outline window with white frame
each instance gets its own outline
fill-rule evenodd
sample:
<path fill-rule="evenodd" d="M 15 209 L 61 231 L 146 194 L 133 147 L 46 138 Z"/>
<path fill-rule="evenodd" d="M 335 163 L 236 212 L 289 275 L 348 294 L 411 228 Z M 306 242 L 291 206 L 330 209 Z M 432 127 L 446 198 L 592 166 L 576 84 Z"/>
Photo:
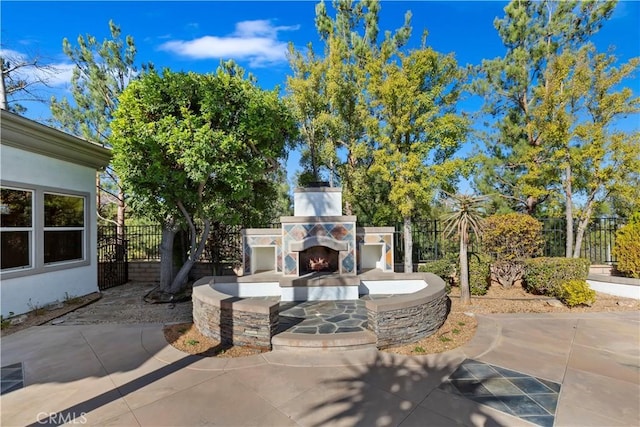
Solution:
<path fill-rule="evenodd" d="M 33 268 L 33 228 L 34 224 L 33 213 L 34 191 L 15 188 L 0 188 L 0 234 L 1 238 L 0 249 L 0 264 L 2 270 L 15 270 Z"/>
<path fill-rule="evenodd" d="M 43 236 L 44 248 L 44 261 L 45 265 L 53 263 L 78 260 L 84 259 L 85 219 L 85 198 L 80 196 L 44 192 L 44 232 Z"/>

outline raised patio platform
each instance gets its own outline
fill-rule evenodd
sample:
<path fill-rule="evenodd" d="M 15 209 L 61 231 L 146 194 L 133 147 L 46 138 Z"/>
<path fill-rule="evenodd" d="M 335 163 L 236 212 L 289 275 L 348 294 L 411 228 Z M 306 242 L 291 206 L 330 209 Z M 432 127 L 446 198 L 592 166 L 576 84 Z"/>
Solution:
<path fill-rule="evenodd" d="M 308 280 L 280 278 L 280 285 L 276 287 L 275 276 L 271 274 L 238 277 L 214 276 L 201 279 L 193 285 L 193 317 L 196 327 L 204 334 L 227 343 L 268 349 L 275 348 L 290 348 L 325 350 L 341 350 L 373 346 L 383 348 L 416 341 L 433 333 L 442 325 L 448 313 L 449 302 L 442 279 L 430 273 L 399 274 L 375 272 L 357 276 L 324 275 L 312 277 Z M 319 289 L 325 286 L 330 287 L 338 283 L 353 290 L 357 298 L 318 299 L 313 301 L 296 301 L 280 298 L 277 293 L 279 288 L 284 295 L 287 290 Z M 397 288 L 397 293 L 387 292 L 383 294 L 369 293 L 371 289 L 390 288 Z M 265 294 L 258 296 L 255 291 L 264 287 Z M 324 308 L 313 311 L 312 307 L 314 303 Z M 243 289 L 243 284 L 252 287 L 246 293 Z M 326 308 L 329 303 L 335 303 L 331 308 Z"/>

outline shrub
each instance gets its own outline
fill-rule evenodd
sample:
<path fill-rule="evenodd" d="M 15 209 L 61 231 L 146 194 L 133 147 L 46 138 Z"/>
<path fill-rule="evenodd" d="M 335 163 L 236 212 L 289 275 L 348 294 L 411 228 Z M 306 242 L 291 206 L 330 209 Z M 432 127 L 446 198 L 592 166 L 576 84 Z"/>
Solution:
<path fill-rule="evenodd" d="M 542 223 L 529 215 L 514 213 L 494 216 L 487 217 L 483 223 L 482 247 L 484 252 L 492 255 L 496 260 L 507 261 L 534 257 L 540 254 L 542 250 L 544 242 L 542 231 Z"/>
<path fill-rule="evenodd" d="M 453 284 L 454 284 L 457 276 L 457 258 L 445 257 L 445 258 L 438 260 L 426 262 L 418 267 L 418 272 L 430 272 L 442 278 L 446 284 L 446 292 L 449 293 Z"/>
<path fill-rule="evenodd" d="M 471 295 L 486 295 L 490 282 L 490 266 L 491 256 L 484 254 L 469 254 L 469 282 Z"/>
<path fill-rule="evenodd" d="M 437 275 L 441 277 L 445 282 L 451 282 L 456 275 L 456 265 L 455 260 L 445 258 L 439 260 L 431 261 L 424 263 L 419 266 L 418 271 L 423 272 L 429 272 Z"/>
<path fill-rule="evenodd" d="M 617 231 L 615 244 L 612 253 L 617 259 L 617 264 L 616 269 L 623 274 L 629 277 L 640 278 L 640 222 L 632 221 L 622 227 Z"/>
<path fill-rule="evenodd" d="M 484 222 L 484 228 L 482 240 L 483 251 L 492 255 L 495 261 L 491 267 L 492 275 L 501 286 L 507 288 L 511 287 L 522 278 L 523 272 L 522 260 L 541 254 L 544 242 L 542 231 L 542 224 L 534 218 L 526 214 L 510 213 L 512 214 L 496 215 L 487 218 Z"/>
<path fill-rule="evenodd" d="M 578 280 L 585 281 L 587 277 L 590 263 L 587 259 L 579 258 L 543 257 L 525 260 L 524 265 L 523 286 L 527 291 L 538 294 L 561 298 L 563 294 L 562 285 L 566 282 L 573 280 Z"/>
<path fill-rule="evenodd" d="M 469 254 L 469 282 L 471 295 L 486 295 L 490 281 L 490 274 L 489 270 L 490 262 L 490 256 L 483 254 Z M 452 285 L 459 285 L 459 261 L 457 256 L 451 254 L 442 259 L 428 262 L 419 266 L 418 271 L 423 272 L 430 272 L 437 275 L 443 279 L 447 285 L 446 291 L 449 293 Z"/>
<path fill-rule="evenodd" d="M 583 280 L 571 280 L 566 282 L 562 286 L 562 295 L 560 299 L 568 306 L 572 307 L 583 304 L 590 306 L 596 301 L 596 292 L 590 288 L 588 284 Z"/>
<path fill-rule="evenodd" d="M 504 288 L 509 288 L 522 279 L 524 272 L 524 262 L 521 260 L 509 260 L 507 261 L 496 261 L 490 265 L 492 278 L 500 284 Z"/>

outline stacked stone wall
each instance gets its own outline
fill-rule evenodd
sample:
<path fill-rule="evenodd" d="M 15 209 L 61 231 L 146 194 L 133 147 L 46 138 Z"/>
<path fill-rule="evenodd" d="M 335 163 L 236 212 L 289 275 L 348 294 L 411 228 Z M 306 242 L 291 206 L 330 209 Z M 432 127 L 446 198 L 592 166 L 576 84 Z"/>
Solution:
<path fill-rule="evenodd" d="M 154 282 L 156 283 L 160 281 L 160 261 L 128 261 L 128 275 L 129 281 L 138 282 Z M 212 274 L 212 264 L 207 262 L 199 262 L 194 264 L 189 274 L 190 280 L 197 280 L 201 278 Z"/>
<path fill-rule="evenodd" d="M 279 317 L 279 302 L 275 301 L 243 299 L 222 294 L 212 289 L 208 284 L 200 285 L 196 283 L 192 297 L 193 303 L 193 315 L 194 323 L 200 332 L 219 341 L 224 344 L 252 347 L 267 350 L 271 350 L 271 337 L 277 333 Z"/>
<path fill-rule="evenodd" d="M 414 273 L 407 275 L 399 276 L 398 278 L 407 277 L 424 280 L 427 285 L 424 289 L 410 294 L 401 294 L 382 299 L 375 299 L 366 301 L 368 321 L 368 327 L 377 337 L 377 347 L 381 349 L 404 344 L 415 342 L 436 332 L 445 321 L 450 309 L 450 300 L 446 294 L 444 281 L 439 277 L 431 273 Z"/>
<path fill-rule="evenodd" d="M 449 301 L 447 295 L 443 295 L 433 300 L 420 304 L 387 311 L 379 311 L 367 309 L 369 329 L 377 335 L 377 346 L 382 349 L 397 345 L 407 344 L 429 336 L 436 332 L 445 321 L 448 313 Z"/>

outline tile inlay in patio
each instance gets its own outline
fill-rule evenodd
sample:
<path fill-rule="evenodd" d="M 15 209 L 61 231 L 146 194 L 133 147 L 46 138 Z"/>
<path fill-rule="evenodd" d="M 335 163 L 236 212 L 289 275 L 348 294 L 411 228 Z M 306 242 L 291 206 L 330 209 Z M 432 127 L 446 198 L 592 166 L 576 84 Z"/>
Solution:
<path fill-rule="evenodd" d="M 466 359 L 449 378 L 439 388 L 450 393 L 454 393 L 540 426 L 553 426 L 561 384 L 534 377 L 518 372 L 470 359 Z"/>
<path fill-rule="evenodd" d="M 4 367 L 0 368 L 0 394 L 4 394 L 24 387 L 24 377 L 22 363 L 15 363 L 17 364 L 8 365 Z"/>

